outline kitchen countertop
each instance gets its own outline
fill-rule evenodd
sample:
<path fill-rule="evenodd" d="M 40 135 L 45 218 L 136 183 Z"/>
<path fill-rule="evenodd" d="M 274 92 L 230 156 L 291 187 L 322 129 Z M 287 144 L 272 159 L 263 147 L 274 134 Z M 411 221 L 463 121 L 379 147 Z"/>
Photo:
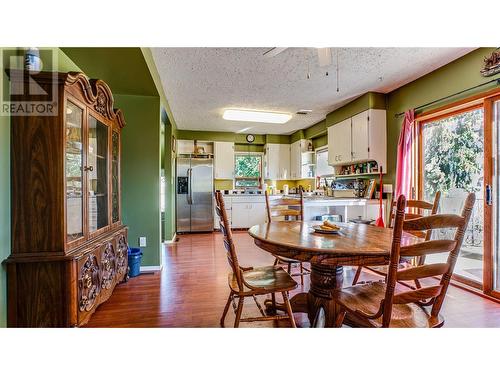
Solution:
<path fill-rule="evenodd" d="M 317 204 L 322 205 L 326 204 L 335 205 L 353 205 L 374 204 L 378 204 L 378 199 L 373 199 L 350 197 L 336 197 L 317 195 L 304 195 L 304 204 L 309 205 L 313 205 Z M 237 194 L 224 194 L 225 196 L 236 197 L 260 197 L 264 198 L 264 194 L 248 193 L 241 193 Z M 275 195 L 270 195 L 270 198 L 283 197 L 297 198 L 300 195 L 294 194 L 285 195 L 283 194 L 277 194 Z"/>

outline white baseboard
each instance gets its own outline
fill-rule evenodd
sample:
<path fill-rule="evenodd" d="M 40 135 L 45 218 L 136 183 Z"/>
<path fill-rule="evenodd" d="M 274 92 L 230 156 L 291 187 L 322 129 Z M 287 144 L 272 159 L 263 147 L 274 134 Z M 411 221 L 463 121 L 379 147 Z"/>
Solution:
<path fill-rule="evenodd" d="M 161 266 L 141 266 L 140 268 L 140 272 L 154 272 L 161 271 L 163 267 Z"/>
<path fill-rule="evenodd" d="M 175 232 L 171 240 L 168 240 L 164 241 L 164 243 L 169 244 L 174 243 L 176 242 L 176 238 L 177 234 Z"/>

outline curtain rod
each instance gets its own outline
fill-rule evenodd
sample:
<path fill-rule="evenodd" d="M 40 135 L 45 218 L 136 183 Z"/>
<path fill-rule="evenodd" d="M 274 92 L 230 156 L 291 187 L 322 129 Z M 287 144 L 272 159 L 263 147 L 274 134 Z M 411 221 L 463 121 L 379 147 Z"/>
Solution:
<path fill-rule="evenodd" d="M 475 89 L 489 84 L 496 81 L 497 85 L 500 85 L 500 78 L 498 78 L 483 83 L 467 89 L 461 91 L 447 96 L 430 102 L 419 106 L 415 108 L 415 111 L 450 98 L 467 92 Z M 406 112 L 402 112 L 395 114 L 395 117 L 399 117 L 403 116 Z"/>

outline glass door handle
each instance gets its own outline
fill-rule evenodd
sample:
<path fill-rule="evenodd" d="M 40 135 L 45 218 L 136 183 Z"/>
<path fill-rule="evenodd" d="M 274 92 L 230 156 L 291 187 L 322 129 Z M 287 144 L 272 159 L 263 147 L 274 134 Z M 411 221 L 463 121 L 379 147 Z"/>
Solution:
<path fill-rule="evenodd" d="M 486 203 L 488 206 L 492 206 L 493 202 L 492 189 L 491 185 L 487 184 L 485 190 L 486 195 L 485 200 L 486 198 Z"/>

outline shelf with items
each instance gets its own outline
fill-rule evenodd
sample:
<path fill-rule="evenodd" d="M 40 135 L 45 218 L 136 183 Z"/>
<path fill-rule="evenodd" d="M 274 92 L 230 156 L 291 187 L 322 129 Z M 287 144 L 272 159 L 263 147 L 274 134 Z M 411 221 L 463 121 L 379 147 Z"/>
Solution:
<path fill-rule="evenodd" d="M 348 177 L 354 177 L 375 175 L 379 174 L 379 167 L 377 161 L 368 161 L 366 162 L 349 164 L 347 165 L 337 166 L 333 167 L 335 168 L 334 176 L 339 178 Z"/>

